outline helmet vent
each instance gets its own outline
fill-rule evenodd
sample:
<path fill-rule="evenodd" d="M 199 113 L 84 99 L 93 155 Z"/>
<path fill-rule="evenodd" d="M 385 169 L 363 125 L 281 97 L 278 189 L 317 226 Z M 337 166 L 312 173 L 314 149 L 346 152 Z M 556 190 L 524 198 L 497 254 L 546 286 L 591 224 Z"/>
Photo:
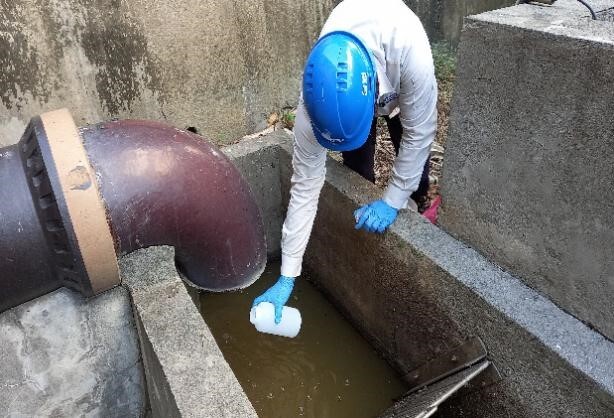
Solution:
<path fill-rule="evenodd" d="M 313 89 L 313 68 L 314 68 L 313 64 L 309 64 L 306 69 L 305 71 L 304 78 L 304 90 L 308 91 L 312 91 Z"/>
<path fill-rule="evenodd" d="M 348 78 L 347 65 L 348 64 L 340 63 L 338 67 L 338 70 L 336 74 L 337 80 L 337 91 L 347 91 L 348 89 L 348 81 L 347 83 Z"/>

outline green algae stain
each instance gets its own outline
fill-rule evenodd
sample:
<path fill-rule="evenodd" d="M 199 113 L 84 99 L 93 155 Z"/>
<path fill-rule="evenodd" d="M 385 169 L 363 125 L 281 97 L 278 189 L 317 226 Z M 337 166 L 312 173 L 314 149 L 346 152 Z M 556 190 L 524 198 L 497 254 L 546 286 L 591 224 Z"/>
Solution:
<path fill-rule="evenodd" d="M 47 72 L 36 49 L 32 45 L 25 31 L 27 19 L 17 5 L 9 0 L 0 0 L 0 100 L 7 109 L 15 109 L 20 110 L 25 104 L 25 96 L 28 92 L 43 103 L 48 99 L 50 92 L 47 81 Z"/>
<path fill-rule="evenodd" d="M 139 99 L 144 88 L 157 93 L 159 100 L 163 102 L 158 72 L 148 51 L 147 41 L 141 30 L 137 21 L 122 9 L 121 2 L 114 0 L 79 0 L 80 10 L 83 14 L 83 24 L 80 30 L 79 40 L 89 61 L 97 67 L 95 78 L 98 94 L 104 108 L 112 115 L 116 115 L 123 111 L 129 111 L 135 101 Z"/>
<path fill-rule="evenodd" d="M 0 0 L 0 91 L 0 102 L 8 109 L 19 109 L 28 104 L 28 93 L 42 104 L 48 102 L 53 92 L 61 89 L 64 77 L 62 63 L 68 48 L 81 47 L 85 56 L 95 69 L 96 91 L 104 110 L 113 117 L 123 111 L 129 111 L 146 89 L 152 92 L 160 103 L 164 102 L 159 74 L 138 21 L 127 12 L 125 2 L 114 0 L 78 0 L 67 2 L 59 1 L 37 0 L 27 7 L 26 3 Z M 79 68 L 69 68 L 64 70 L 79 74 L 83 71 Z M 83 90 L 82 95 L 92 94 Z"/>

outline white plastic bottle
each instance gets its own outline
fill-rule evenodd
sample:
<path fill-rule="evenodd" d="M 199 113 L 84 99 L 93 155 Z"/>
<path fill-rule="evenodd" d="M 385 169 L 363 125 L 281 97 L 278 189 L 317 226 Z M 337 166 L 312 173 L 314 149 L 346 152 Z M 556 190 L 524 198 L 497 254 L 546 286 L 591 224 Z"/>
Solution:
<path fill-rule="evenodd" d="M 300 312 L 298 309 L 287 306 L 282 307 L 282 318 L 280 324 L 275 324 L 275 312 L 274 305 L 268 302 L 262 302 L 250 310 L 250 321 L 256 328 L 260 332 L 286 337 L 293 338 L 299 333 L 302 320 Z"/>

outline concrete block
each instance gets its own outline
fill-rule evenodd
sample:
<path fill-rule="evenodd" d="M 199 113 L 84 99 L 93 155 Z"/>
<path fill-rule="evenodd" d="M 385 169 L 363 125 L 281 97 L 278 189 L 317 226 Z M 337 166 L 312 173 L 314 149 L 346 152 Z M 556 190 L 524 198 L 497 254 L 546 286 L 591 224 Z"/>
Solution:
<path fill-rule="evenodd" d="M 449 232 L 523 279 L 525 283 L 543 293 L 559 306 L 614 340 L 614 202 L 614 126 L 612 122 L 614 57 L 614 23 L 590 20 L 588 10 L 577 1 L 561 0 L 550 7 L 525 4 L 467 18 L 458 56 L 458 67 L 443 175 L 441 225 Z M 613 6 L 609 0 L 588 2 L 598 11 Z"/>
<path fill-rule="evenodd" d="M 119 262 L 123 282 L 130 290 L 137 322 L 147 380 L 148 393 L 153 417 L 204 417 L 211 418 L 258 417 L 246 396 L 178 275 L 174 263 L 174 253 L 171 247 L 151 247 L 123 257 Z"/>
<path fill-rule="evenodd" d="M 145 413 L 145 385 L 136 332 L 128 292 L 124 288 L 118 287 L 88 301 L 73 291 L 63 288 L 0 314 L 0 417 L 65 417 L 80 416 L 103 417 L 139 417 Z"/>

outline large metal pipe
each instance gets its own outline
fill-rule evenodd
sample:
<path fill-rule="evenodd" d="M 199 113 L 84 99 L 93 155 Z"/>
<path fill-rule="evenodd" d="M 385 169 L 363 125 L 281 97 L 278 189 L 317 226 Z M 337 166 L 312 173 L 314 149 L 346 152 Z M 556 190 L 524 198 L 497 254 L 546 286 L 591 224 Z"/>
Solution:
<path fill-rule="evenodd" d="M 16 304 L 10 301 L 28 300 L 62 286 L 51 263 L 50 251 L 44 236 L 28 185 L 18 146 L 14 145 L 0 150 L 0 312 Z"/>
<path fill-rule="evenodd" d="M 221 152 L 197 135 L 151 121 L 114 121 L 77 129 L 67 110 L 59 110 L 33 118 L 18 144 L 0 150 L 0 312 L 63 286 L 71 287 L 90 297 L 120 283 L 116 257 L 147 246 L 170 245 L 175 247 L 178 268 L 184 278 L 196 287 L 217 291 L 246 287 L 259 277 L 266 262 L 266 247 L 261 217 L 247 184 L 233 165 Z"/>
<path fill-rule="evenodd" d="M 179 270 L 190 281 L 200 287 L 210 290 L 227 290 L 244 286 L 260 271 L 266 256 L 263 240 L 264 232 L 258 209 L 246 183 L 226 156 L 192 133 L 174 129 L 156 122 L 131 120 L 104 123 L 81 129 L 83 140 L 100 185 L 100 191 L 107 208 L 113 235 L 120 254 L 128 253 L 142 247 L 164 244 L 174 246 Z"/>

